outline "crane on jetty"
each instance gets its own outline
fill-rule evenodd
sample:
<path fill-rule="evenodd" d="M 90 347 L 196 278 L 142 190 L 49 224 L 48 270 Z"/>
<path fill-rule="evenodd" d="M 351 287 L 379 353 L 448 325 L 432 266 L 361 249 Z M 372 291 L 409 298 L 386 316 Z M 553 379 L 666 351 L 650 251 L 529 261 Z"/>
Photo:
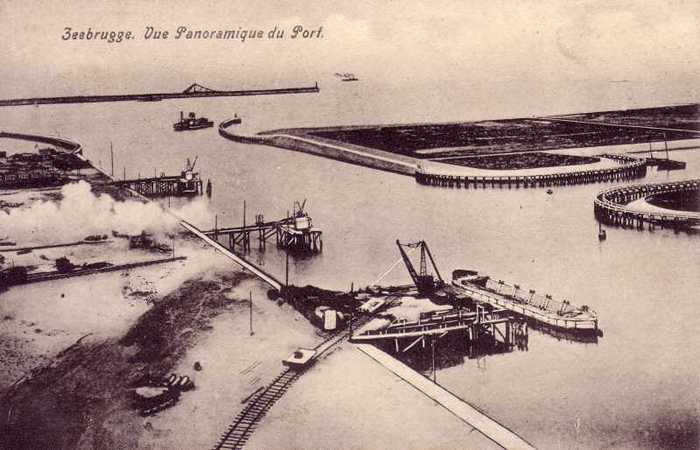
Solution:
<path fill-rule="evenodd" d="M 402 258 L 412 279 L 420 295 L 428 296 L 434 293 L 436 289 L 443 287 L 445 283 L 440 274 L 434 261 L 426 242 L 422 240 L 414 243 L 401 244 L 398 238 L 396 242 Z M 411 249 L 420 249 L 420 260 L 419 271 L 417 272 L 410 259 L 404 249 L 404 247 Z M 428 258 L 432 266 L 435 275 L 428 273 L 427 264 Z"/>

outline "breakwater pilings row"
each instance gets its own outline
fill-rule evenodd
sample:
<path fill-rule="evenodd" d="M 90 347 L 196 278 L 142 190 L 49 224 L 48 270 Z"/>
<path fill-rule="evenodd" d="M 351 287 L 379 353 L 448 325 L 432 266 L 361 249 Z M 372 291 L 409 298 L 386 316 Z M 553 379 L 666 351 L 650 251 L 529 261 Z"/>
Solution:
<path fill-rule="evenodd" d="M 489 176 L 467 176 L 436 174 L 422 168 L 416 171 L 415 176 L 417 183 L 424 185 L 453 188 L 474 188 L 501 187 L 505 186 L 517 188 L 521 187 L 527 188 L 584 184 L 596 182 L 621 181 L 645 177 L 647 168 L 645 160 L 622 155 L 610 155 L 606 154 L 598 156 L 614 160 L 620 163 L 620 167 L 615 167 L 603 169 L 593 169 L 549 174 L 514 176 L 497 175 Z"/>
<path fill-rule="evenodd" d="M 655 210 L 651 209 L 647 211 L 636 209 L 627 205 L 635 200 L 659 194 L 693 192 L 700 190 L 700 179 L 660 183 L 651 183 L 639 185 L 614 187 L 599 192 L 594 201 L 594 213 L 597 220 L 604 224 L 626 228 L 632 228 L 643 229 L 645 222 L 652 231 L 656 226 L 678 230 L 700 225 L 700 213 L 668 210 Z"/>

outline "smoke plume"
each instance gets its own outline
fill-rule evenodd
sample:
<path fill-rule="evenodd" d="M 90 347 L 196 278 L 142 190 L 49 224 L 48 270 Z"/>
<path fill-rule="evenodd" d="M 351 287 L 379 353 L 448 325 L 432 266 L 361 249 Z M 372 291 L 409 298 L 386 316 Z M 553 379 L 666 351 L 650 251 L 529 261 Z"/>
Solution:
<path fill-rule="evenodd" d="M 80 240 L 89 235 L 98 234 L 111 234 L 112 230 L 127 234 L 137 234 L 146 231 L 157 234 L 179 231 L 177 220 L 158 204 L 154 202 L 143 203 L 135 200 L 117 201 L 105 194 L 95 195 L 87 182 L 80 181 L 61 187 L 62 200 L 58 201 L 39 201 L 23 207 L 11 209 L 6 213 L 0 212 L 0 236 L 12 241 L 16 241 L 18 245 L 60 243 Z M 196 223 L 211 217 L 206 202 L 199 198 L 179 208 L 173 210 L 178 216 Z"/>

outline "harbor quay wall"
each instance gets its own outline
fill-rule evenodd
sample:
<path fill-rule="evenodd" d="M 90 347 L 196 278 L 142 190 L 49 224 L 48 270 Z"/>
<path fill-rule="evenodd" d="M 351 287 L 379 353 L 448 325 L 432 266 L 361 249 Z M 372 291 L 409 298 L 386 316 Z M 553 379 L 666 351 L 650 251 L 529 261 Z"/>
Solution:
<path fill-rule="evenodd" d="M 365 154 L 348 151 L 338 147 L 327 145 L 321 142 L 300 141 L 292 137 L 282 136 L 272 136 L 270 139 L 270 145 L 325 157 L 362 166 L 396 173 L 410 176 L 414 176 L 415 172 L 415 166 L 411 166 L 398 161 L 395 162 L 388 159 L 379 159 L 370 154 Z"/>
<path fill-rule="evenodd" d="M 697 192 L 700 188 L 700 179 L 679 181 L 660 183 L 652 183 L 629 186 L 620 186 L 607 189 L 598 193 L 594 201 L 594 214 L 597 220 L 608 225 L 642 229 L 645 223 L 649 224 L 649 228 L 653 229 L 657 225 L 663 228 L 683 229 L 700 225 L 700 213 L 658 209 L 645 211 L 627 205 L 632 201 L 658 194 L 690 192 Z"/>
<path fill-rule="evenodd" d="M 82 147 L 79 143 L 62 138 L 57 137 L 8 132 L 2 131 L 0 133 L 0 137 L 24 140 L 52 145 L 75 154 L 82 154 Z"/>
<path fill-rule="evenodd" d="M 329 158 L 357 165 L 391 172 L 409 176 L 415 176 L 416 166 L 410 163 L 391 158 L 391 156 L 380 156 L 358 150 L 350 149 L 322 142 L 289 135 L 250 135 L 234 134 L 226 129 L 233 124 L 233 119 L 221 123 L 219 127 L 220 135 L 235 142 L 273 146 Z"/>

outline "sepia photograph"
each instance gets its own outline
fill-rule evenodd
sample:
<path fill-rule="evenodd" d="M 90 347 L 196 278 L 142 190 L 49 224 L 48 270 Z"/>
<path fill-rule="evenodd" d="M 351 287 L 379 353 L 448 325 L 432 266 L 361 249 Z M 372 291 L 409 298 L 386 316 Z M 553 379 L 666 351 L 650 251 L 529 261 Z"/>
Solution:
<path fill-rule="evenodd" d="M 0 0 L 0 450 L 77 449 L 451 450 L 456 449 L 700 449 L 700 232 L 700 3 L 692 0 L 468 0 L 252 1 L 234 0 Z"/>

